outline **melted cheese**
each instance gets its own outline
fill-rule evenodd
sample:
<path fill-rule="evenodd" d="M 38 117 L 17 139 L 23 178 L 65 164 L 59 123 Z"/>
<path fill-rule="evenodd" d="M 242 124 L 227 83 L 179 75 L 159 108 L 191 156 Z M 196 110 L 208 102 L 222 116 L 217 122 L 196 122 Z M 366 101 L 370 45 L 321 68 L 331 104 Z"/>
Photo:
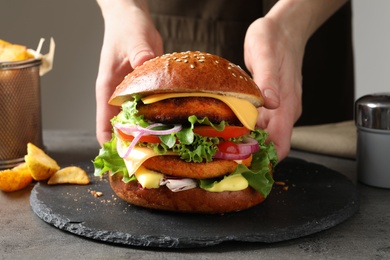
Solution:
<path fill-rule="evenodd" d="M 124 158 L 124 161 L 130 177 L 131 176 L 138 170 L 138 169 L 142 164 L 144 162 L 148 159 L 155 156 L 159 156 L 159 155 L 155 153 L 152 149 L 143 147 L 139 147 L 135 146 L 130 153 L 128 157 Z"/>
<path fill-rule="evenodd" d="M 162 174 L 148 169 L 143 166 L 140 166 L 135 173 L 135 175 L 138 181 L 143 188 L 151 189 L 154 188 L 159 188 L 160 186 L 160 182 L 164 177 L 164 175 Z"/>
<path fill-rule="evenodd" d="M 226 177 L 219 182 L 214 184 L 211 188 L 205 190 L 212 192 L 234 191 L 236 191 L 245 190 L 248 186 L 248 182 L 241 174 L 237 174 L 235 175 L 231 175 Z"/>
<path fill-rule="evenodd" d="M 150 158 L 156 156 L 164 156 L 154 152 L 154 150 L 149 148 L 135 146 L 130 153 L 128 157 L 124 158 L 124 161 L 130 177 L 131 176 L 132 176 L 145 161 Z M 177 153 L 172 152 L 168 152 L 163 155 L 177 155 Z"/>
<path fill-rule="evenodd" d="M 254 130 L 258 116 L 258 112 L 256 108 L 253 104 L 246 100 L 237 98 L 232 96 L 225 96 L 216 94 L 199 92 L 200 93 L 177 93 L 161 94 L 157 94 L 149 96 L 142 98 L 143 104 L 149 104 L 160 101 L 165 99 L 183 97 L 190 97 L 188 96 L 194 97 L 198 96 L 203 97 L 209 97 L 217 99 L 223 102 L 230 107 L 242 124 L 247 128 L 251 130 Z"/>

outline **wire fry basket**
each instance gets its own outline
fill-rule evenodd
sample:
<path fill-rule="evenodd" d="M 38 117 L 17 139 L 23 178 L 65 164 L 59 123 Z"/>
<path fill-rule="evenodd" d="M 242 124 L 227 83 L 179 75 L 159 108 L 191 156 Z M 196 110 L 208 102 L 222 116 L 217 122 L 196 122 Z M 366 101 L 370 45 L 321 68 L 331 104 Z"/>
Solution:
<path fill-rule="evenodd" d="M 43 145 L 42 140 L 41 102 L 39 69 L 42 61 L 39 58 L 15 62 L 0 62 L 0 169 L 11 168 L 24 161 L 24 156 L 27 152 L 27 143 L 30 142 L 40 147 Z"/>

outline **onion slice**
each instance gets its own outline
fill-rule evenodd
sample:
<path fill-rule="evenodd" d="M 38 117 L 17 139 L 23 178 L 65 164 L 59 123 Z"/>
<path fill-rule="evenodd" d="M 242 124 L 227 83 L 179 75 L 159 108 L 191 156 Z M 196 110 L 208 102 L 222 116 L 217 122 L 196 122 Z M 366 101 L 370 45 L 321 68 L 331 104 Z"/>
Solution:
<path fill-rule="evenodd" d="M 260 148 L 258 143 L 256 139 L 250 137 L 246 137 L 243 141 L 242 143 L 235 144 L 238 151 L 238 153 L 230 153 L 218 151 L 217 150 L 213 157 L 215 158 L 227 160 L 241 160 L 246 159 L 252 154 L 258 152 Z"/>
<path fill-rule="evenodd" d="M 248 158 L 252 154 L 242 154 L 226 153 L 218 151 L 217 150 L 213 157 L 214 158 L 226 160 L 243 160 Z"/>
<path fill-rule="evenodd" d="M 162 179 L 161 178 L 160 184 L 161 186 L 166 185 L 172 192 L 176 192 L 190 189 L 195 188 L 197 187 L 197 183 L 194 179 L 188 178 L 168 177 L 167 176 Z"/>
<path fill-rule="evenodd" d="M 127 125 L 118 123 L 114 125 L 114 128 L 120 130 L 125 134 L 134 136 L 134 138 L 127 149 L 124 148 L 121 139 L 117 137 L 117 149 L 118 153 L 121 158 L 125 158 L 129 156 L 136 143 L 139 141 L 142 136 L 149 135 L 166 135 L 178 132 L 182 129 L 182 125 L 174 125 L 172 128 L 163 130 L 154 130 L 152 129 L 161 126 L 166 126 L 166 125 L 159 123 L 152 124 L 145 128 L 138 125 Z"/>
<path fill-rule="evenodd" d="M 250 154 L 258 152 L 260 148 L 258 143 L 256 139 L 249 137 L 245 137 L 247 138 L 244 138 L 242 143 L 238 143 L 237 146 L 239 152 L 245 154 Z"/>
<path fill-rule="evenodd" d="M 155 128 L 159 126 L 166 126 L 166 125 L 159 123 L 152 124 L 145 128 L 138 125 L 127 125 L 118 123 L 114 125 L 115 128 L 120 130 L 125 134 L 134 136 L 138 134 L 147 135 L 166 135 L 180 131 L 183 127 L 180 125 L 174 125 L 172 128 L 163 130 L 153 130 L 153 128 Z"/>

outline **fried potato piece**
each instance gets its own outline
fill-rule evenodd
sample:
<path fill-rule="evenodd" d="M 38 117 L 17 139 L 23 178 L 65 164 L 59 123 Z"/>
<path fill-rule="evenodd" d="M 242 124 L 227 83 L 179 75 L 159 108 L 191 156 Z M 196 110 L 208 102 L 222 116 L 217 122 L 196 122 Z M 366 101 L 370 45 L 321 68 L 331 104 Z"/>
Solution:
<path fill-rule="evenodd" d="M 17 191 L 23 189 L 29 185 L 31 183 L 33 179 L 26 163 L 22 163 L 14 168 L 0 171 L 0 190 L 4 191 L 5 192 L 10 192 Z"/>
<path fill-rule="evenodd" d="M 90 179 L 86 172 L 81 168 L 76 166 L 69 166 L 59 170 L 52 175 L 48 181 L 49 186 L 50 185 L 61 184 L 74 184 L 85 185 L 89 184 Z"/>
<path fill-rule="evenodd" d="M 34 57 L 30 52 L 29 54 L 27 47 L 22 45 L 14 44 L 4 41 L 0 39 L 0 62 L 8 62 L 25 60 L 30 59 Z"/>
<path fill-rule="evenodd" d="M 61 169 L 60 168 L 56 161 L 49 156 L 42 150 L 33 144 L 28 142 L 27 147 L 27 155 L 25 155 L 25 161 L 29 169 L 34 180 L 38 181 L 45 180 L 49 178 L 56 172 Z"/>

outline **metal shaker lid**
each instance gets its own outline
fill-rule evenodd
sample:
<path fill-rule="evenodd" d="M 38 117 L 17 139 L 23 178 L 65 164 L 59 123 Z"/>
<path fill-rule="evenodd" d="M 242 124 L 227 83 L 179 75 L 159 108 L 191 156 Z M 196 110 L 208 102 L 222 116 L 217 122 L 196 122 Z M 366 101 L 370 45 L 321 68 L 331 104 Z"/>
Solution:
<path fill-rule="evenodd" d="M 374 129 L 386 130 L 390 130 L 390 93 L 378 93 L 364 96 L 358 99 L 355 103 L 355 122 L 357 126 L 369 128 Z"/>

